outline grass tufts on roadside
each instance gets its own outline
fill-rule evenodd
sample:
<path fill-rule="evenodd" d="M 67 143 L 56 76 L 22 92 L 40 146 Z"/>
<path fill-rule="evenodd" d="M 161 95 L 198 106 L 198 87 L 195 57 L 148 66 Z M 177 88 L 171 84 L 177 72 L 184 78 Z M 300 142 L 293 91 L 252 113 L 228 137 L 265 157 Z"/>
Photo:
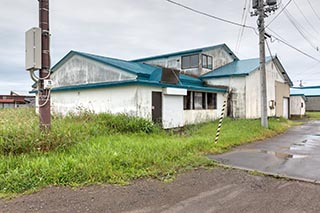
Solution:
<path fill-rule="evenodd" d="M 216 145 L 214 139 L 218 121 L 198 125 L 194 125 L 183 128 L 177 132 L 163 130 L 149 121 L 125 115 L 116 115 L 104 114 L 96 115 L 87 112 L 80 115 L 70 115 L 65 118 L 54 117 L 52 123 L 52 131 L 46 136 L 37 131 L 38 125 L 37 116 L 29 109 L 20 109 L 18 110 L 0 110 L 0 121 L 1 125 L 0 132 L 1 139 L 0 146 L 0 193 L 19 193 L 31 190 L 35 190 L 50 185 L 64 185 L 75 186 L 99 183 L 105 183 L 126 184 L 131 180 L 143 177 L 157 178 L 166 181 L 170 181 L 181 171 L 198 167 L 214 165 L 214 163 L 203 156 L 210 153 L 220 153 L 238 145 L 276 135 L 286 130 L 291 124 L 285 119 L 269 119 L 270 129 L 260 127 L 260 120 L 250 120 L 225 118 L 219 141 Z"/>

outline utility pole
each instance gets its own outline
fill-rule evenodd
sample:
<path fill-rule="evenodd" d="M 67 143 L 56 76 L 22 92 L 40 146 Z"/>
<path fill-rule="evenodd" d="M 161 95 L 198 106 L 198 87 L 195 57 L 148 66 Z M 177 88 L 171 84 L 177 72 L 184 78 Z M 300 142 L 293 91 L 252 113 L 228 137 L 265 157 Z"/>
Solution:
<path fill-rule="evenodd" d="M 50 78 L 50 43 L 49 20 L 49 0 L 39 0 L 39 26 L 41 29 L 41 48 L 42 46 L 41 53 L 42 56 L 41 61 L 41 68 L 39 72 L 39 83 L 38 87 L 39 99 L 39 110 L 40 130 L 49 130 L 51 126 L 50 102 L 50 87 L 48 87 L 48 83 Z"/>
<path fill-rule="evenodd" d="M 261 96 L 261 126 L 268 128 L 268 114 L 267 93 L 267 83 L 266 72 L 265 61 L 266 63 L 265 56 L 265 27 L 264 18 L 267 17 L 266 12 L 271 12 L 276 10 L 277 8 L 277 4 L 276 0 L 266 0 L 266 2 L 263 0 L 253 0 L 253 4 L 252 5 L 255 10 L 253 14 L 251 15 L 258 16 L 259 43 L 260 53 L 260 74 Z M 266 8 L 264 7 L 267 6 Z"/>

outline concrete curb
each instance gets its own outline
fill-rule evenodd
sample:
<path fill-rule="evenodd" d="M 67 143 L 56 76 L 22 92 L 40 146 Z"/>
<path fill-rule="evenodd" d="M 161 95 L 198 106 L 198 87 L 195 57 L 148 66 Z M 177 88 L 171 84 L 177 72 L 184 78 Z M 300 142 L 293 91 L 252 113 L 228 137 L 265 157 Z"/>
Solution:
<path fill-rule="evenodd" d="M 275 173 L 262 171 L 260 170 L 251 169 L 243 167 L 236 166 L 223 164 L 218 161 L 212 160 L 217 164 L 215 165 L 220 166 L 224 168 L 232 169 L 236 169 L 245 171 L 250 172 L 258 172 L 264 175 L 269 176 L 275 178 L 285 179 L 301 181 L 302 182 L 304 182 L 316 184 L 320 184 L 320 180 L 316 180 L 304 178 L 291 176 Z"/>

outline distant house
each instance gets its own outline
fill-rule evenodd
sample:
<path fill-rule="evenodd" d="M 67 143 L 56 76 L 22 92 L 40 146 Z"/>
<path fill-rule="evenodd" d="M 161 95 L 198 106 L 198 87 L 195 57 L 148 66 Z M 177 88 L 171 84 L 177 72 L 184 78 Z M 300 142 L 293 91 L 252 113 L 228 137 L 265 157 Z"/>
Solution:
<path fill-rule="evenodd" d="M 160 122 L 164 128 L 171 128 L 218 119 L 223 103 L 229 99 L 230 107 L 229 114 L 234 117 L 249 118 L 258 118 L 260 114 L 260 96 L 259 63 L 258 59 L 241 60 L 224 44 L 219 45 L 183 51 L 128 61 L 89 54 L 75 51 L 71 51 L 52 68 L 52 75 L 53 87 L 51 94 L 52 111 L 57 114 L 65 114 L 82 110 L 90 110 L 96 112 L 125 113 Z M 289 116 L 289 88 L 292 84 L 289 78 L 277 57 L 267 59 L 269 116 Z"/>
<path fill-rule="evenodd" d="M 26 107 L 30 107 L 34 106 L 35 99 L 35 95 L 31 95 L 26 92 L 18 92 L 12 91 L 11 90 L 10 95 L 0 95 L 0 108 L 13 108 Z"/>
<path fill-rule="evenodd" d="M 305 98 L 304 94 L 299 94 L 295 93 L 297 94 L 290 94 L 290 112 L 292 117 L 301 117 L 305 116 L 306 110 L 306 96 Z"/>
<path fill-rule="evenodd" d="M 306 106 L 306 111 L 320 111 L 320 86 L 310 86 L 308 87 L 297 87 L 291 88 L 291 92 L 290 90 L 291 95 L 295 95 L 300 94 L 305 96 L 306 100 L 305 102 Z"/>

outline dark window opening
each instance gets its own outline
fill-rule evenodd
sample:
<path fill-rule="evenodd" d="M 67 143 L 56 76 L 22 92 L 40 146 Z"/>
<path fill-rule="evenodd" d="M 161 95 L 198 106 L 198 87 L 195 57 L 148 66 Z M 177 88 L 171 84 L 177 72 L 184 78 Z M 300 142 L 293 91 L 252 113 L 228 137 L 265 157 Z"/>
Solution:
<path fill-rule="evenodd" d="M 199 66 L 199 55 L 197 54 L 195 55 L 182 56 L 182 63 L 181 68 L 183 69 L 194 68 L 198 68 Z"/>
<path fill-rule="evenodd" d="M 203 109 L 204 109 L 203 105 L 203 101 L 204 97 L 203 98 L 203 93 L 199 92 L 194 92 L 193 101 L 193 109 L 198 109 L 196 110 Z"/>
<path fill-rule="evenodd" d="M 213 66 L 212 65 L 213 59 L 212 61 L 212 56 L 207 56 L 209 55 L 202 54 L 202 66 L 203 68 L 212 69 Z"/>
<path fill-rule="evenodd" d="M 184 96 L 184 110 L 190 110 L 191 102 L 191 91 L 188 91 L 187 94 L 187 96 Z"/>
<path fill-rule="evenodd" d="M 184 96 L 183 105 L 184 103 L 184 110 L 193 110 L 212 109 L 217 109 L 217 94 L 215 93 L 196 92 L 192 91 L 188 91 L 187 94 L 187 96 Z"/>
<path fill-rule="evenodd" d="M 207 93 L 207 105 L 208 109 L 217 109 L 217 94 L 215 93 Z"/>

